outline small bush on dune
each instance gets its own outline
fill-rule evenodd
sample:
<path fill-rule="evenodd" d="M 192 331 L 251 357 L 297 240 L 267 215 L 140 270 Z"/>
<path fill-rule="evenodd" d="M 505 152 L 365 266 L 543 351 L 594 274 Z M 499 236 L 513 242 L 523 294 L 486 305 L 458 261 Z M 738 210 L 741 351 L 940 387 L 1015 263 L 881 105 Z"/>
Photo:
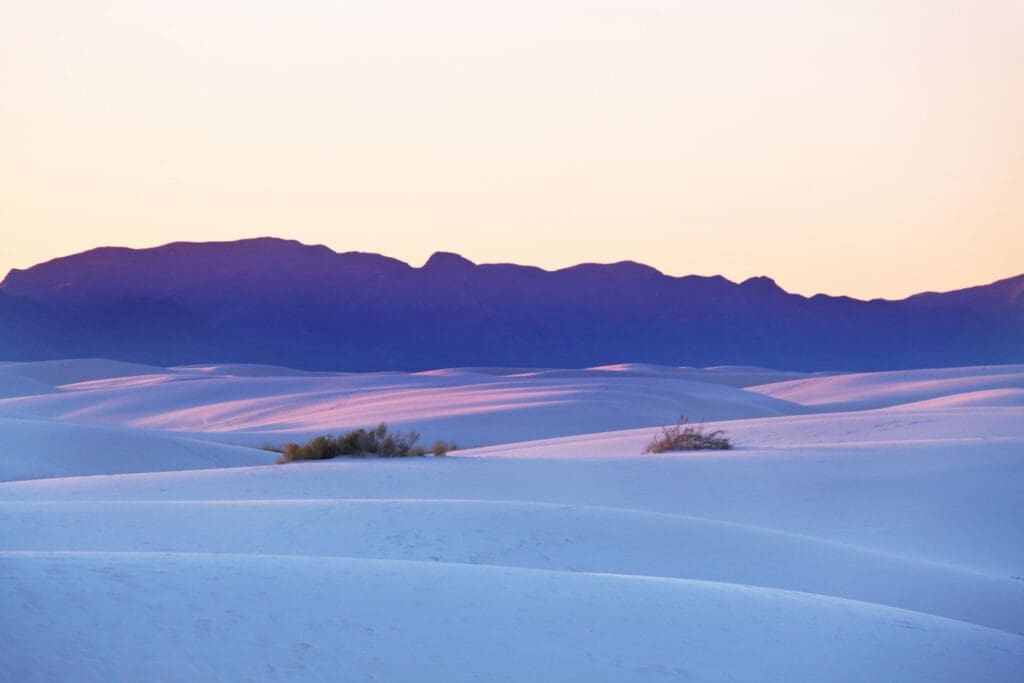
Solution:
<path fill-rule="evenodd" d="M 721 429 L 705 433 L 702 425 L 691 425 L 685 415 L 681 415 L 676 424 L 664 427 L 646 446 L 644 453 L 659 453 L 675 451 L 702 450 L 727 450 L 732 448 L 732 444 Z"/>
<path fill-rule="evenodd" d="M 373 429 L 357 429 L 338 436 L 317 436 L 305 444 L 288 443 L 284 448 L 277 462 L 281 464 L 302 460 L 318 460 L 329 459 L 341 456 L 358 457 L 376 456 L 381 457 L 398 457 L 421 456 L 430 453 L 434 455 L 442 455 L 456 448 L 456 444 L 437 441 L 431 449 L 417 446 L 420 436 L 416 431 L 407 432 L 391 431 L 384 422 Z"/>
<path fill-rule="evenodd" d="M 439 440 L 434 442 L 434 444 L 430 452 L 434 456 L 440 456 L 445 455 L 448 451 L 457 450 L 458 446 L 455 442 L 446 442 Z"/>

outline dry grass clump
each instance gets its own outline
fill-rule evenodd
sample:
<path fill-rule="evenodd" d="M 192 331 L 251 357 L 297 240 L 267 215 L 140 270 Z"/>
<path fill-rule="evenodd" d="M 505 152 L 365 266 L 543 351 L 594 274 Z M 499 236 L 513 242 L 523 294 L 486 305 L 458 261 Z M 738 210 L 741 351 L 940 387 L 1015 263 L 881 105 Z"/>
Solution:
<path fill-rule="evenodd" d="M 430 449 L 417 445 L 420 435 L 414 431 L 407 432 L 391 431 L 384 422 L 377 427 L 372 429 L 357 429 L 338 436 L 317 436 L 305 444 L 288 443 L 284 448 L 277 462 L 281 464 L 302 460 L 318 460 L 329 459 L 341 456 L 358 457 L 376 456 L 381 457 L 399 457 L 422 456 L 428 454 L 439 456 L 457 448 L 456 444 L 438 440 Z"/>
<path fill-rule="evenodd" d="M 653 437 L 644 450 L 644 453 L 660 453 L 676 451 L 703 450 L 729 450 L 733 445 L 721 429 L 708 432 L 704 432 L 702 424 L 694 425 L 690 424 L 688 418 L 682 414 L 675 425 L 662 427 L 661 432 Z"/>

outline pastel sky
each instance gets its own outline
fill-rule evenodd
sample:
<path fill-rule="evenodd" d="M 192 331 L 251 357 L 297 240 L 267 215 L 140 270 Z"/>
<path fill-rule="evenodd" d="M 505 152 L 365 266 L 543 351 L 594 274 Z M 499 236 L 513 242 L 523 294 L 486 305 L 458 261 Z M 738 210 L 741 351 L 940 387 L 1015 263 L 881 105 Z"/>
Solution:
<path fill-rule="evenodd" d="M 978 284 L 1024 272 L 1024 0 L 592 0 L 380 0 L 353 2 L 318 0 L 2 0 L 0 9 L 0 272 L 100 245 L 150 246 L 173 241 L 276 235 L 346 250 L 378 251 L 419 265 L 435 250 L 456 251 L 477 262 L 510 261 L 555 268 L 586 261 L 638 260 L 672 274 L 770 275 L 789 291 L 890 297 Z"/>

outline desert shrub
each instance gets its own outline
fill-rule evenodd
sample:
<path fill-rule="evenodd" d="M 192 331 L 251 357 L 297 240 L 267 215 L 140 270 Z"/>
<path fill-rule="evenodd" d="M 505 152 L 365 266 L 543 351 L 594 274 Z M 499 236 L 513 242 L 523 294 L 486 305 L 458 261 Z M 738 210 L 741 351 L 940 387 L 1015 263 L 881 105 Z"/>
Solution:
<path fill-rule="evenodd" d="M 445 442 L 440 440 L 436 440 L 430 452 L 434 456 L 441 456 L 452 450 L 457 450 L 458 446 L 455 442 Z"/>
<path fill-rule="evenodd" d="M 701 450 L 709 449 L 714 450 L 726 450 L 732 448 L 732 444 L 721 429 L 709 432 L 705 432 L 702 424 L 694 425 L 690 424 L 688 418 L 682 414 L 675 425 L 662 427 L 661 431 L 647 444 L 644 453 L 660 453 L 674 451 Z"/>
<path fill-rule="evenodd" d="M 455 450 L 455 444 L 437 441 L 430 450 L 417 445 L 420 436 L 416 431 L 404 432 L 390 430 L 384 422 L 372 429 L 358 429 L 336 436 L 317 436 L 305 444 L 288 443 L 284 448 L 277 462 L 281 464 L 301 460 L 316 460 L 329 459 L 341 456 L 358 457 L 376 456 L 381 457 L 398 457 L 421 456 L 430 453 L 434 455 L 443 455 L 449 450 Z"/>

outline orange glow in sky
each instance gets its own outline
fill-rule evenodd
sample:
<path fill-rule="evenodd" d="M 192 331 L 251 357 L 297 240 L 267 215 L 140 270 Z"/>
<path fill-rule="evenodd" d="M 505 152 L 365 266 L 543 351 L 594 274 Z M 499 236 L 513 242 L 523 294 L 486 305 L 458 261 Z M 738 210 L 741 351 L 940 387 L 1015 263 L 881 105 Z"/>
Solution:
<path fill-rule="evenodd" d="M 511 261 L 553 268 L 586 261 L 638 260 L 671 274 L 771 275 L 788 291 L 892 298 L 983 283 L 1024 272 L 1024 7 L 1020 0 L 808 1 L 789 0 L 401 1 L 137 0 L 6 0 L 0 11 L 0 272 L 101 245 L 150 246 L 178 240 L 219 240 L 271 234 L 346 250 L 381 252 L 419 265 L 435 250 L 456 251 L 477 262 Z"/>

